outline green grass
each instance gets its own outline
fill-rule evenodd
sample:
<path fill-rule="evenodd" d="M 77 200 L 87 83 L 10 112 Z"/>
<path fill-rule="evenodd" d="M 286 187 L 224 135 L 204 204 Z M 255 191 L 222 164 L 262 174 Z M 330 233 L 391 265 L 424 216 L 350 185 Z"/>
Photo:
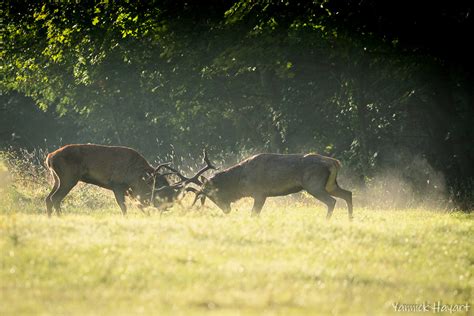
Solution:
<path fill-rule="evenodd" d="M 442 301 L 449 304 L 473 302 L 474 227 L 472 214 L 436 212 L 420 209 L 394 211 L 355 208 L 355 221 L 349 222 L 342 201 L 331 221 L 326 221 L 323 205 L 316 203 L 312 206 L 285 200 L 270 200 L 259 219 L 250 217 L 248 202 L 243 202 L 228 216 L 214 209 L 189 210 L 178 205 L 170 212 L 145 216 L 133 207 L 124 219 L 108 194 L 102 208 L 86 207 L 86 200 L 79 202 L 80 190 L 65 203 L 63 216 L 49 219 L 43 214 L 42 191 L 28 197 L 16 191 L 5 189 L 0 210 L 0 315 L 161 315 L 165 314 L 182 315 L 210 313 L 216 315 L 329 315 L 370 315 L 395 314 L 392 303 L 416 303 Z"/>

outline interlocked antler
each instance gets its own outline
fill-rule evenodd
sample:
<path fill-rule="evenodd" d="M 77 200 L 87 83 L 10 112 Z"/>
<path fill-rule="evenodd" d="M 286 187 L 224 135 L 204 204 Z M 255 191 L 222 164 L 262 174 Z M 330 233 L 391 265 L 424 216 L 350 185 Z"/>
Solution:
<path fill-rule="evenodd" d="M 161 168 L 169 166 L 172 163 L 170 162 L 165 162 L 167 163 L 162 163 L 158 165 L 155 169 L 153 173 L 155 174 L 159 173 L 158 172 Z"/>
<path fill-rule="evenodd" d="M 203 162 L 207 163 L 206 164 L 206 166 L 202 168 L 191 178 L 186 182 L 188 183 L 192 182 L 202 186 L 202 182 L 199 179 L 200 176 L 206 171 L 211 169 L 216 170 L 216 168 L 210 161 L 208 157 L 207 152 L 208 151 L 204 150 L 204 153 Z"/>
<path fill-rule="evenodd" d="M 175 174 L 175 172 L 172 172 L 161 174 L 158 173 L 161 168 L 166 167 L 172 163 L 170 162 L 165 162 L 167 163 L 162 163 L 157 166 L 152 173 L 149 173 L 147 178 L 144 178 L 147 182 L 151 180 L 153 177 L 153 179 L 155 182 L 157 177 L 161 177 L 173 174 Z"/>
<path fill-rule="evenodd" d="M 174 185 L 176 187 L 183 187 L 188 184 L 190 183 L 194 183 L 198 185 L 202 185 L 202 181 L 199 178 L 202 174 L 208 170 L 213 169 L 215 170 L 216 168 L 210 161 L 208 157 L 207 152 L 208 151 L 204 150 L 204 153 L 203 162 L 207 164 L 197 172 L 193 177 L 189 178 L 180 173 L 179 171 L 168 165 L 164 165 L 162 166 L 170 170 L 178 176 L 178 177 L 182 180 Z"/>

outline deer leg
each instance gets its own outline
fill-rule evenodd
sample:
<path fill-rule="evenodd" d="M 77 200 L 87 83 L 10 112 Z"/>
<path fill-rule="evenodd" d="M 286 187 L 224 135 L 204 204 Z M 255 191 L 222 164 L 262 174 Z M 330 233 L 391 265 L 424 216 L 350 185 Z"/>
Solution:
<path fill-rule="evenodd" d="M 77 181 L 70 183 L 63 183 L 63 181 L 60 181 L 59 186 L 55 192 L 50 197 L 52 204 L 56 210 L 57 215 L 60 216 L 61 210 L 61 203 L 64 198 L 77 183 Z"/>
<path fill-rule="evenodd" d="M 252 216 L 257 216 L 259 215 L 264 204 L 266 200 L 266 197 L 258 196 L 259 197 L 254 197 L 254 204 L 251 212 Z"/>
<path fill-rule="evenodd" d="M 45 199 L 46 206 L 47 210 L 48 217 L 52 217 L 51 216 L 53 209 L 53 203 L 52 199 L 51 199 L 53 195 L 57 190 L 59 186 L 59 181 L 55 176 L 54 179 L 54 183 L 53 187 L 51 191 Z"/>
<path fill-rule="evenodd" d="M 335 206 L 336 200 L 328 193 L 323 189 L 319 190 L 307 190 L 308 192 L 309 193 L 317 199 L 326 204 L 327 206 L 327 214 L 326 218 L 329 219 L 332 215 Z"/>
<path fill-rule="evenodd" d="M 349 218 L 351 221 L 353 218 L 353 209 L 352 196 L 352 192 L 341 188 L 336 184 L 335 188 L 331 191 L 328 193 L 331 195 L 345 200 L 348 208 L 348 212 Z"/>
<path fill-rule="evenodd" d="M 327 192 L 325 188 L 330 175 L 328 171 L 327 177 L 310 177 L 304 180 L 303 184 L 303 188 L 314 197 L 327 205 L 327 214 L 326 218 L 329 219 L 332 215 L 335 206 L 336 200 Z"/>
<path fill-rule="evenodd" d="M 121 189 L 113 189 L 114 194 L 118 205 L 120 206 L 123 216 L 125 216 L 127 212 L 127 208 L 125 204 L 125 191 Z"/>

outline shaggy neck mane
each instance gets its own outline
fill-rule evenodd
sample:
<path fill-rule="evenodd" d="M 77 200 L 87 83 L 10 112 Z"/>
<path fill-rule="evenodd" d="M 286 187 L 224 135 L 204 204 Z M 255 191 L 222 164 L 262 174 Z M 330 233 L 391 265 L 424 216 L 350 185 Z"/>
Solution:
<path fill-rule="evenodd" d="M 242 171 L 243 167 L 239 164 L 222 171 L 214 175 L 213 182 L 214 180 L 218 187 L 222 188 L 222 192 L 226 192 L 225 198 L 231 201 L 234 201 L 242 197 L 241 194 L 239 184 Z"/>

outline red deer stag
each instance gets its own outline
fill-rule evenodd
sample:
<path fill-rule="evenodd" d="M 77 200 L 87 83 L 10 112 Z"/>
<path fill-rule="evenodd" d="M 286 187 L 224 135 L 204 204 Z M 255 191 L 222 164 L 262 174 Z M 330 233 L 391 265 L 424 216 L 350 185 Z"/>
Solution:
<path fill-rule="evenodd" d="M 336 180 L 337 173 L 341 166 L 338 160 L 316 154 L 257 154 L 225 170 L 218 172 L 208 179 L 203 180 L 199 190 L 188 188 L 188 190 L 197 193 L 193 205 L 200 197 L 203 204 L 206 196 L 227 214 L 231 211 L 230 204 L 243 197 L 252 197 L 254 201 L 252 215 L 259 215 L 267 197 L 282 196 L 305 190 L 310 194 L 327 205 L 327 219 L 331 217 L 336 201 L 333 197 L 343 198 L 347 203 L 349 218 L 352 219 L 353 215 L 352 193 L 339 187 Z M 197 180 L 194 176 L 192 179 Z"/>
<path fill-rule="evenodd" d="M 162 190 L 155 195 L 155 188 L 169 187 L 170 183 L 164 176 L 168 174 L 159 174 L 158 171 L 168 164 L 161 164 L 154 169 L 141 154 L 131 148 L 116 146 L 108 146 L 89 144 L 73 144 L 64 146 L 53 152 L 48 154 L 45 163 L 54 180 L 54 185 L 46 200 L 47 213 L 50 217 L 54 206 L 59 216 L 61 211 L 61 201 L 79 181 L 99 186 L 113 191 L 117 202 L 125 216 L 126 212 L 125 194 L 135 198 L 143 205 L 148 205 L 151 201 L 155 207 L 159 205 L 159 199 L 166 200 L 170 202 L 175 198 L 176 192 L 172 190 Z"/>

